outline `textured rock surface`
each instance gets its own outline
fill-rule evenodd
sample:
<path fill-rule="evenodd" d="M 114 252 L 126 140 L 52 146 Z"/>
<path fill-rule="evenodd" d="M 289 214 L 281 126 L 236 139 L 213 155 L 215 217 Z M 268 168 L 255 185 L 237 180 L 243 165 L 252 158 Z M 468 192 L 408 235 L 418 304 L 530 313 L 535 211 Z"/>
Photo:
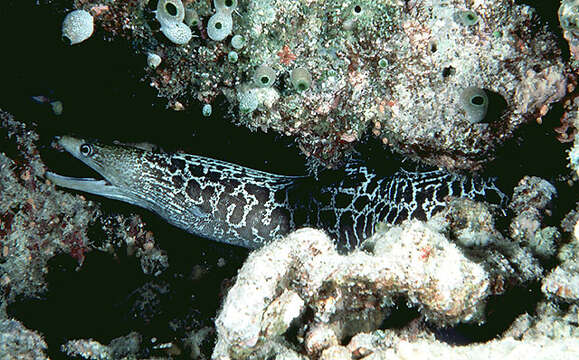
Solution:
<path fill-rule="evenodd" d="M 400 1 L 396 0 L 348 0 L 337 2 L 317 0 L 242 0 L 234 13 L 232 35 L 242 35 L 246 46 L 233 48 L 229 37 L 220 42 L 208 39 L 205 25 L 214 12 L 210 1 L 185 1 L 186 9 L 195 12 L 201 21 L 193 28 L 194 38 L 185 45 L 175 45 L 158 36 L 159 26 L 152 13 L 155 1 L 114 2 L 103 5 L 98 1 L 76 0 L 76 7 L 93 12 L 97 25 L 106 31 L 107 36 L 129 38 L 144 57 L 150 52 L 162 55 L 162 66 L 147 69 L 147 79 L 175 110 L 212 102 L 223 93 L 231 104 L 231 113 L 237 121 L 253 129 L 274 130 L 282 134 L 295 135 L 303 152 L 324 164 L 333 164 L 369 130 L 395 151 L 434 164 L 450 168 L 478 169 L 493 158 L 495 147 L 511 137 L 514 131 L 529 120 L 544 116 L 550 105 L 566 95 L 566 70 L 553 36 L 540 25 L 532 8 L 506 0 L 494 0 L 474 3 L 457 0 Z M 489 112 L 482 123 L 471 124 L 461 104 L 461 92 L 468 87 L 483 88 L 489 95 Z M 312 77 L 312 85 L 306 91 L 296 91 L 290 80 L 290 72 L 297 67 L 305 68 Z M 274 72 L 276 80 L 271 86 L 263 87 L 255 82 L 256 71 L 264 64 Z M 236 62 L 229 61 L 228 53 L 236 52 Z"/>
<path fill-rule="evenodd" d="M 570 52 L 576 62 L 579 58 L 579 27 L 576 20 L 579 19 L 579 2 L 576 0 L 562 0 L 559 8 L 558 15 L 561 27 L 563 30 L 563 35 L 569 44 Z"/>
<path fill-rule="evenodd" d="M 345 256 L 337 255 L 329 244 L 329 240 L 319 231 L 303 229 L 252 254 L 240 272 L 236 284 L 231 288 L 217 319 L 218 340 L 212 359 L 258 359 L 271 357 L 277 359 L 403 359 L 414 358 L 487 359 L 493 357 L 516 359 L 523 357 L 573 359 L 579 355 L 577 306 L 563 307 L 547 302 L 540 302 L 534 315 L 525 313 L 518 317 L 504 333 L 492 341 L 461 346 L 454 346 L 442 340 L 423 321 L 441 324 L 472 320 L 482 321 L 480 308 L 484 307 L 485 298 L 499 286 L 496 279 L 491 287 L 488 280 L 500 271 L 495 267 L 510 261 L 514 266 L 503 270 L 502 276 L 511 275 L 500 286 L 512 285 L 514 275 L 525 263 L 514 263 L 520 258 L 512 248 L 496 238 L 496 231 L 492 228 L 493 242 L 478 245 L 477 251 L 459 241 L 461 250 L 433 228 L 462 228 L 465 222 L 455 221 L 455 208 L 427 223 L 411 222 L 378 235 L 371 245 L 373 255 L 361 251 Z M 302 311 L 294 310 L 293 332 L 297 332 L 297 342 L 290 341 L 288 337 L 266 332 L 263 324 L 271 323 L 277 314 L 267 310 L 287 301 L 289 293 L 298 294 L 303 301 L 295 303 Z M 396 311 L 392 301 L 394 294 L 406 296 L 408 302 L 415 305 L 424 316 L 409 323 L 405 327 L 376 330 L 384 318 Z M 493 246 L 511 254 L 512 259 L 501 258 L 493 250 Z M 303 315 L 308 307 L 314 314 Z M 518 281 L 530 280 L 523 274 Z M 472 223 L 476 218 L 470 217 L 466 223 Z M 454 203 L 451 207 L 465 207 Z M 304 351 L 309 356 L 297 355 Z"/>
<path fill-rule="evenodd" d="M 44 168 L 34 142 L 38 139 L 38 135 L 13 119 L 8 113 L 0 112 L 1 120 L 1 127 L 7 130 L 9 138 L 14 141 L 18 157 L 12 160 L 0 152 L 0 191 L 2 195 L 0 202 L 0 244 L 2 248 L 0 268 L 3 278 L 3 288 L 8 301 L 19 295 L 35 296 L 46 290 L 44 278 L 48 259 L 59 253 L 68 253 L 80 263 L 84 260 L 85 254 L 88 250 L 88 240 L 86 234 L 86 226 L 98 213 L 95 206 L 69 194 L 64 195 L 66 201 L 56 196 L 54 187 L 43 181 Z"/>
<path fill-rule="evenodd" d="M 551 271 L 542 281 L 542 292 L 549 298 L 568 303 L 579 304 L 579 213 L 576 211 L 573 211 L 564 219 L 562 228 L 570 234 L 571 240 L 567 243 L 561 246 L 557 255 L 560 264 Z"/>
<path fill-rule="evenodd" d="M 552 257 L 556 254 L 557 242 L 560 237 L 559 232 L 556 227 L 544 227 L 545 219 L 551 216 L 554 202 L 557 196 L 557 192 L 554 186 L 545 180 L 535 177 L 527 177 L 523 178 L 515 188 L 513 198 L 509 206 L 515 215 L 510 227 L 510 234 L 513 240 L 520 242 L 532 249 L 534 253 L 541 257 Z"/>
<path fill-rule="evenodd" d="M 8 360 L 26 359 L 35 360 L 41 360 L 48 359 L 45 352 L 47 346 L 42 336 L 35 332 L 27 329 L 18 321 L 11 319 L 0 319 L 0 358 Z"/>
<path fill-rule="evenodd" d="M 465 228 L 475 228 L 487 210 L 478 208 L 468 201 L 465 205 L 454 203 L 448 209 L 428 222 L 410 221 L 375 235 L 368 240 L 367 247 L 372 249 L 372 253 L 359 250 L 349 255 L 339 255 L 333 247 L 329 238 L 319 231 L 311 229 L 298 230 L 285 238 L 253 253 L 240 271 L 235 284 L 230 290 L 217 320 L 218 341 L 213 355 L 215 359 L 246 359 L 252 353 L 268 356 L 274 344 L 282 345 L 285 341 L 281 336 L 292 323 L 304 333 L 304 349 L 312 357 L 330 358 L 345 351 L 339 345 L 343 340 L 360 332 L 374 331 L 390 315 L 398 298 L 402 296 L 410 306 L 416 307 L 425 320 L 438 326 L 447 326 L 462 322 L 484 322 L 484 309 L 487 297 L 503 293 L 510 287 L 538 278 L 543 271 L 530 252 L 504 239 L 493 227 L 492 219 L 472 234 L 463 232 Z M 285 324 L 285 328 L 278 326 L 275 334 L 268 330 L 271 323 Z M 456 246 L 445 234 L 463 237 Z M 308 308 L 314 312 L 306 318 L 300 317 Z M 270 311 L 271 308 L 293 309 L 285 312 Z M 457 213 L 463 213 L 462 219 L 457 219 Z M 471 205 L 470 214 L 464 209 Z M 478 240 L 464 240 L 470 236 Z"/>

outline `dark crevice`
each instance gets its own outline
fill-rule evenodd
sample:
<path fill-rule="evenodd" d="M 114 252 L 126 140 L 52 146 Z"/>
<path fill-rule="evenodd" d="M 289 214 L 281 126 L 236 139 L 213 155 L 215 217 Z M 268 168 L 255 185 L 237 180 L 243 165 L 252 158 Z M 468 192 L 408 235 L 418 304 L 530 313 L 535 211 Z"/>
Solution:
<path fill-rule="evenodd" d="M 526 313 L 532 316 L 535 314 L 537 305 L 542 296 L 539 283 L 535 283 L 523 288 L 515 288 L 503 295 L 499 296 L 490 297 L 485 310 L 486 316 L 486 321 L 482 324 L 460 324 L 454 327 L 442 328 L 431 326 L 431 330 L 435 333 L 437 339 L 446 343 L 453 345 L 466 345 L 474 343 L 482 343 L 500 337 L 512 324 L 515 319 L 519 316 Z"/>

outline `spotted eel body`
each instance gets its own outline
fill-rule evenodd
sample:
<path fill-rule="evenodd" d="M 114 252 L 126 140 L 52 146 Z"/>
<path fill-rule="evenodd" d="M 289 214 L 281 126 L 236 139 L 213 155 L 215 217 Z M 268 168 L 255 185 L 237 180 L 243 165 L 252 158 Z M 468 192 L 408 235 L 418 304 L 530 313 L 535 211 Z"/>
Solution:
<path fill-rule="evenodd" d="M 346 250 L 354 248 L 374 232 L 375 226 L 380 222 L 395 224 L 409 218 L 426 219 L 445 206 L 448 196 L 465 197 L 504 203 L 507 197 L 495 186 L 493 181 L 466 177 L 440 170 L 424 172 L 410 172 L 403 169 L 385 178 L 363 166 L 351 164 L 345 168 L 341 179 L 327 182 L 304 176 L 285 176 L 272 174 L 209 158 L 194 155 L 158 153 L 120 145 L 113 146 L 88 143 L 83 140 L 64 136 L 57 141 L 63 148 L 99 173 L 105 179 L 73 178 L 47 172 L 47 177 L 57 185 L 124 201 L 153 211 L 170 223 L 191 233 L 214 240 L 251 248 L 257 248 L 300 227 L 307 226 L 323 229 L 333 237 L 340 248 Z"/>

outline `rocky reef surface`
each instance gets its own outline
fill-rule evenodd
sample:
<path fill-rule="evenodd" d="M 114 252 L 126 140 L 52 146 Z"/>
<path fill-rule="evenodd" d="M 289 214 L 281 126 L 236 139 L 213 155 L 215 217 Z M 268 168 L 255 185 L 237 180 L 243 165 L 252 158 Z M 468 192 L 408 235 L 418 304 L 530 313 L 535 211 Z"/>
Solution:
<path fill-rule="evenodd" d="M 382 223 L 361 248 L 349 254 L 338 254 L 331 240 L 320 230 L 301 229 L 251 254 L 190 237 L 131 207 L 58 189 L 44 179 L 47 131 L 39 119 L 13 116 L 8 105 L 0 113 L 0 359 L 300 359 L 517 358 L 579 359 L 579 205 L 576 182 L 579 176 L 579 101 L 575 95 L 579 5 L 576 0 L 562 0 L 558 18 L 568 50 L 558 39 L 531 6 L 508 0 L 476 1 L 448 0 L 407 1 L 229 0 L 45 1 L 39 2 L 55 16 L 54 37 L 63 35 L 68 47 L 81 48 L 97 38 L 117 43 L 124 40 L 142 59 L 141 78 L 164 99 L 169 110 L 194 111 L 211 120 L 223 102 L 234 124 L 294 136 L 300 150 L 317 165 L 338 166 L 355 144 L 373 136 L 390 151 L 432 165 L 473 173 L 491 164 L 508 141 L 522 141 L 529 124 L 551 123 L 548 137 L 555 138 L 567 165 L 544 178 L 528 172 L 509 186 L 513 197 L 505 210 L 465 199 L 448 199 L 448 207 L 427 221 L 410 220 L 394 227 Z M 63 112 L 62 103 L 38 96 L 58 116 Z"/>
<path fill-rule="evenodd" d="M 349 149 L 369 131 L 395 152 L 435 165 L 452 169 L 478 170 L 495 157 L 495 151 L 525 123 L 539 119 L 568 92 L 569 71 L 553 36 L 539 21 L 533 8 L 507 0 L 476 2 L 457 0 L 404 1 L 392 0 L 297 1 L 271 0 L 232 1 L 220 23 L 223 34 L 215 35 L 215 14 L 222 14 L 210 1 L 135 1 L 76 0 L 73 7 L 92 14 L 96 25 L 108 39 L 128 38 L 143 58 L 143 65 L 150 67 L 144 79 L 176 110 L 204 105 L 205 114 L 211 115 L 211 106 L 220 95 L 227 97 L 231 119 L 252 129 L 271 130 L 295 137 L 303 152 L 318 164 L 335 165 Z M 181 25 L 172 32 L 165 26 L 168 9 L 174 9 L 175 24 L 189 24 L 187 41 L 173 40 L 181 35 Z M 472 96 L 472 89 L 480 90 L 482 97 Z"/>
<path fill-rule="evenodd" d="M 578 354 L 579 348 L 571 339 L 578 334 L 574 324 L 569 326 L 570 339 L 554 339 L 547 334 L 534 331 L 531 343 L 515 341 L 509 329 L 503 338 L 483 345 L 471 345 L 453 353 L 449 345 L 434 339 L 431 328 L 416 329 L 422 321 L 436 328 L 450 327 L 459 323 L 483 324 L 493 318 L 494 307 L 503 305 L 489 303 L 491 298 L 503 296 L 518 288 L 542 281 L 542 291 L 547 298 L 573 304 L 571 308 L 576 316 L 578 282 L 575 269 L 565 261 L 543 278 L 545 270 L 538 258 L 555 254 L 548 250 L 559 238 L 558 234 L 540 228 L 542 224 L 535 215 L 543 213 L 552 195 L 552 186 L 541 179 L 523 179 L 511 204 L 526 203 L 526 208 L 510 224 L 512 235 L 533 229 L 533 235 L 505 237 L 494 227 L 494 217 L 485 205 L 462 199 L 451 202 L 446 209 L 426 222 L 411 221 L 380 231 L 370 238 L 362 249 L 346 256 L 338 254 L 327 236 L 318 230 L 303 229 L 250 255 L 238 274 L 236 284 L 230 289 L 216 322 L 218 339 L 213 358 L 220 359 L 266 358 L 282 352 L 286 354 L 279 358 L 363 359 L 404 358 L 407 351 L 421 357 L 434 358 L 440 354 L 454 353 L 451 357 L 467 356 L 477 358 L 495 355 L 517 356 L 536 347 L 532 342 L 536 341 L 548 347 L 549 351 L 569 359 Z M 379 329 L 382 324 L 397 311 L 401 303 L 417 310 L 417 322 L 400 331 Z M 299 346 L 287 339 L 287 332 L 291 329 Z M 578 239 L 573 240 L 560 250 L 569 254 L 568 246 L 574 247 Z M 539 240 L 535 238 L 545 232 L 550 233 Z M 535 319 L 525 326 L 531 329 Z"/>

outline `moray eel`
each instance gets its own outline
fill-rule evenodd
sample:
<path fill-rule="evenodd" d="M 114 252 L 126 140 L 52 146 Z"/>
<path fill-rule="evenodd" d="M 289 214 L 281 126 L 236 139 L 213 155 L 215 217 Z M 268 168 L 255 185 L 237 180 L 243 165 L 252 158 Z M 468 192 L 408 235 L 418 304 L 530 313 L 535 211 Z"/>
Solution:
<path fill-rule="evenodd" d="M 505 204 L 506 198 L 491 179 L 470 178 L 441 170 L 418 172 L 399 170 L 389 176 L 381 176 L 364 166 L 351 162 L 343 171 L 343 177 L 334 181 L 321 181 L 313 177 L 276 175 L 197 155 L 159 153 L 121 145 L 104 145 L 66 136 L 57 139 L 60 146 L 100 174 L 104 179 L 74 178 L 47 172 L 47 178 L 59 186 L 119 200 L 145 208 L 157 214 L 171 224 L 201 237 L 249 248 L 257 248 L 300 227 L 307 226 L 323 229 L 334 238 L 341 250 L 352 250 L 373 233 L 378 222 L 396 224 L 410 218 L 426 219 L 445 206 L 449 195 Z"/>

